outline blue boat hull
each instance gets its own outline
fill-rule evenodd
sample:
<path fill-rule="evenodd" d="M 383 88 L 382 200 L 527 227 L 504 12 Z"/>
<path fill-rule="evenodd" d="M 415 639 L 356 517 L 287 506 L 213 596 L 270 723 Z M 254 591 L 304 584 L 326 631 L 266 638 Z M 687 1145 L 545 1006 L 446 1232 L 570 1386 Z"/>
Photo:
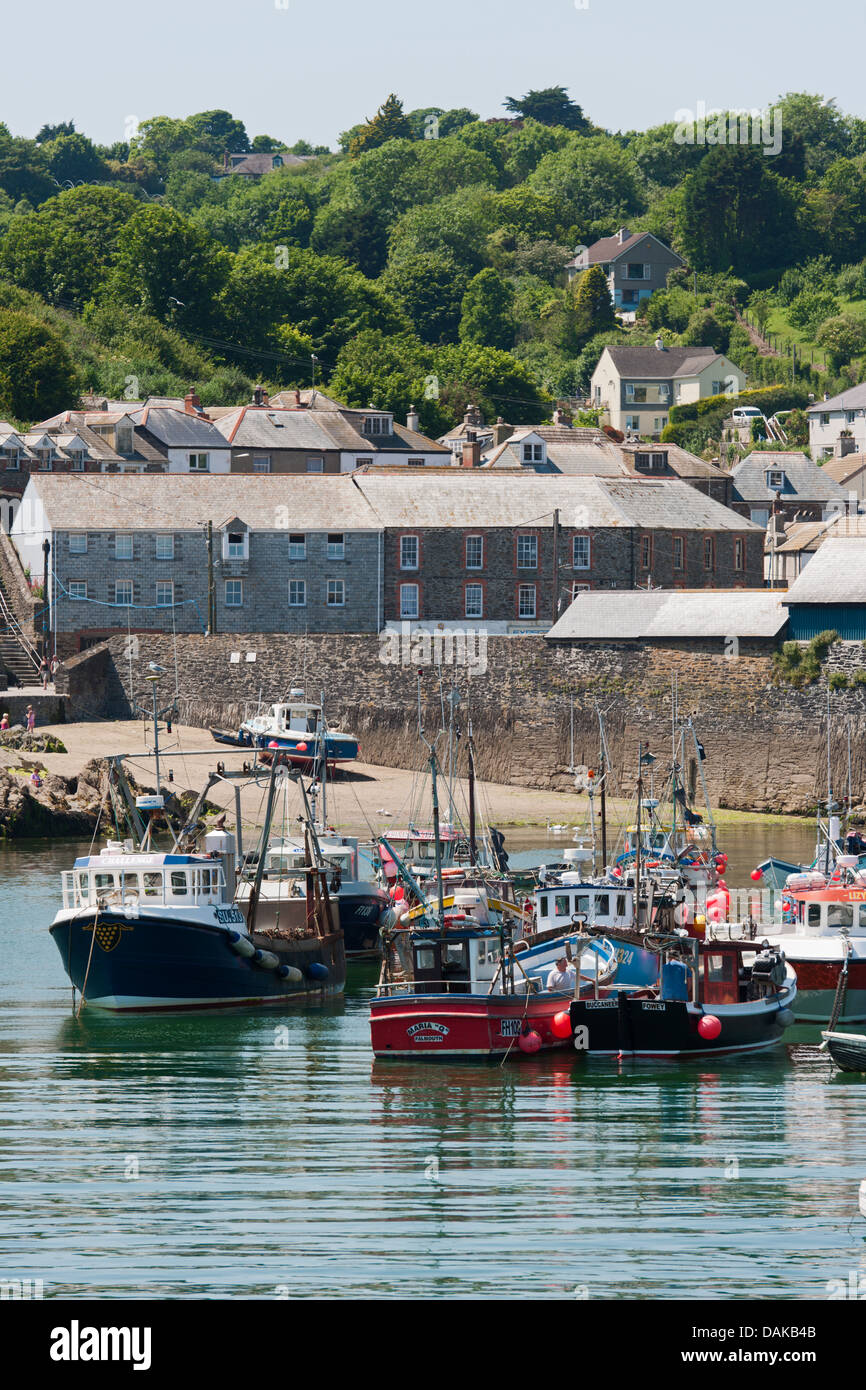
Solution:
<path fill-rule="evenodd" d="M 229 932 L 210 925 L 143 915 L 130 920 L 121 914 L 99 913 L 95 941 L 93 912 L 55 923 L 50 929 L 68 976 L 89 1006 L 114 1011 L 190 1010 L 247 1005 L 317 1002 L 342 992 L 345 981 L 345 957 L 342 933 L 286 941 L 252 934 L 253 945 L 278 956 L 281 963 L 301 972 L 302 982 L 285 981 L 274 971 L 241 956 L 232 949 Z"/>

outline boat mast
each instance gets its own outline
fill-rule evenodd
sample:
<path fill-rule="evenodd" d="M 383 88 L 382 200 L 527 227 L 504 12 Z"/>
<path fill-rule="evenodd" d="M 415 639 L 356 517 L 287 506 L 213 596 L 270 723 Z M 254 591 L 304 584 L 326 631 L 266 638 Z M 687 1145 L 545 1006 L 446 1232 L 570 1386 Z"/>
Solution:
<path fill-rule="evenodd" d="M 829 876 L 830 868 L 831 820 L 833 808 L 833 801 L 831 783 L 831 709 L 829 675 L 828 677 L 827 686 L 827 730 L 826 753 L 827 789 L 827 827 L 825 853 L 825 874 Z"/>
<path fill-rule="evenodd" d="M 643 763 L 643 743 L 639 742 L 639 753 L 637 791 L 636 853 L 635 862 L 634 911 L 634 920 L 636 929 L 639 929 L 640 880 L 641 872 L 641 816 L 643 789 L 642 769 Z"/>
<path fill-rule="evenodd" d="M 471 715 L 468 715 L 468 794 L 470 863 L 474 867 L 477 862 L 475 788 L 475 767 Z"/>
<path fill-rule="evenodd" d="M 431 776 L 432 805 L 438 906 L 438 923 L 440 930 L 444 930 L 444 889 L 442 873 L 442 860 L 437 779 L 437 763 L 434 740 L 433 744 L 426 739 L 423 728 L 421 697 L 421 674 L 419 670 L 418 677 L 418 713 L 419 735 L 429 751 L 429 761 Z"/>
<path fill-rule="evenodd" d="M 606 785 L 608 768 L 606 742 L 604 733 L 603 716 L 596 705 L 599 725 L 601 777 L 601 834 L 602 856 L 602 870 L 606 869 L 607 863 L 607 830 L 606 807 Z"/>
<path fill-rule="evenodd" d="M 672 821 L 671 850 L 675 859 L 677 854 L 676 840 L 677 820 L 677 798 L 678 782 L 677 773 L 678 769 L 677 760 L 676 735 L 677 703 L 677 676 L 675 672 L 672 676 L 671 698 L 672 702 L 671 708 L 672 712 Z"/>

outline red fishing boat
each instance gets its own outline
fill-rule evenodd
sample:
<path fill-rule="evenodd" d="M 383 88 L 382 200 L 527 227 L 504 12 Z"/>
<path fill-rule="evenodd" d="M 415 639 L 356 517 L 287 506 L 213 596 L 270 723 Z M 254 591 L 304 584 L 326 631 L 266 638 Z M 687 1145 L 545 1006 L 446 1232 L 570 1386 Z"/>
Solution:
<path fill-rule="evenodd" d="M 378 993 L 371 1005 L 371 1039 L 375 1057 L 474 1058 L 527 1055 L 568 1045 L 572 1035 L 568 1011 L 579 977 L 581 993 L 611 981 L 617 967 L 613 948 L 605 939 L 589 941 L 576 927 L 566 936 L 557 930 L 532 939 L 532 945 L 512 941 L 509 924 L 503 920 L 497 928 L 485 926 L 461 913 L 446 913 L 441 927 L 429 916 L 418 930 L 400 933 L 400 958 L 407 966 L 395 971 L 394 941 L 387 941 Z M 547 989 L 547 980 L 563 958 L 568 962 L 561 988 Z"/>

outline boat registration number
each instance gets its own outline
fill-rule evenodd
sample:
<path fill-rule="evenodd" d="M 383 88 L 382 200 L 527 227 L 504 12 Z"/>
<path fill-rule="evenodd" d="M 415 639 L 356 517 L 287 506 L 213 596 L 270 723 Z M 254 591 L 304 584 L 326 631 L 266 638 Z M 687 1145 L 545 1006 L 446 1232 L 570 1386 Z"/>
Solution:
<path fill-rule="evenodd" d="M 642 1011 L 655 1011 L 662 1012 L 666 1011 L 666 1002 L 652 1002 L 642 1001 Z"/>
<path fill-rule="evenodd" d="M 502 1019 L 500 1022 L 500 1036 L 505 1037 L 516 1037 L 520 1036 L 522 1024 L 521 1019 Z"/>
<path fill-rule="evenodd" d="M 614 997 L 613 999 L 607 999 L 595 1000 L 593 999 L 581 1001 L 586 1009 L 617 1009 L 617 1001 Z"/>
<path fill-rule="evenodd" d="M 217 922 L 224 925 L 229 924 L 244 924 L 244 919 L 243 914 L 236 908 L 233 907 L 229 908 L 215 908 Z"/>

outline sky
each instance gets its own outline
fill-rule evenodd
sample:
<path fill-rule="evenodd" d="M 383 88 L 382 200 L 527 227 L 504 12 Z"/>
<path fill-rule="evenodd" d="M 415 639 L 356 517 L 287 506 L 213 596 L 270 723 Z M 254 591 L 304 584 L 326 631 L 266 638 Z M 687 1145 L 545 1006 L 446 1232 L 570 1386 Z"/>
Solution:
<path fill-rule="evenodd" d="M 18 2 L 0 20 L 4 78 L 0 90 L 0 118 L 16 135 L 34 136 L 42 123 L 73 119 L 77 128 L 102 145 L 127 138 L 131 123 L 158 114 L 180 117 L 219 107 L 242 119 L 250 136 L 264 132 L 291 144 L 300 138 L 335 149 L 337 134 L 370 115 L 392 90 L 408 110 L 424 106 L 469 107 L 485 118 L 504 114 L 502 100 L 533 89 L 563 84 L 593 122 L 612 130 L 644 129 L 698 108 L 763 108 L 785 91 L 810 91 L 836 100 L 840 110 L 866 118 L 866 86 L 862 76 L 866 7 L 854 0 L 722 0 L 713 6 L 682 0 L 150 0 L 43 0 L 29 5 Z"/>

